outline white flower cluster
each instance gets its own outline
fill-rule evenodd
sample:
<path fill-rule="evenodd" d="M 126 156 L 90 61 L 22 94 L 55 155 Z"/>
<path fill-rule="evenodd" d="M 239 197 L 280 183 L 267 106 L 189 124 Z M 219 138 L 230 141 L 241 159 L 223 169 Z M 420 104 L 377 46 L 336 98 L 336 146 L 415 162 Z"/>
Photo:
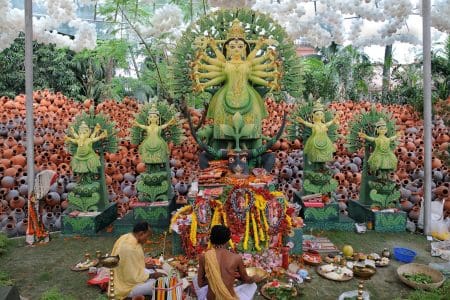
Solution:
<path fill-rule="evenodd" d="M 58 47 L 68 47 L 72 50 L 79 51 L 86 48 L 91 49 L 95 48 L 97 36 L 95 26 L 77 17 L 76 12 L 77 6 L 74 0 L 48 0 L 42 2 L 47 9 L 47 15 L 42 17 L 33 17 L 33 39 L 44 44 L 54 43 Z M 8 48 L 21 31 L 23 32 L 25 27 L 24 14 L 24 10 L 13 8 L 9 0 L 0 0 L 0 15 L 5 16 L 0 25 L 0 52 Z M 58 33 L 55 29 L 65 24 L 76 29 L 75 37 L 73 40 L 68 36 Z"/>
<path fill-rule="evenodd" d="M 436 28 L 441 31 L 445 32 L 450 33 L 450 0 L 436 0 L 433 4 L 431 11 L 431 16 L 432 26 Z"/>
<path fill-rule="evenodd" d="M 373 1 L 351 0 L 328 0 L 306 1 L 285 0 L 280 3 L 269 0 L 257 0 L 252 8 L 259 11 L 269 14 L 284 27 L 292 39 L 304 38 L 313 46 L 326 46 L 333 42 L 341 44 L 347 41 L 363 46 L 374 44 L 385 45 L 397 41 L 412 43 L 417 43 L 421 40 L 407 29 L 418 24 L 407 24 L 408 19 L 415 9 L 410 0 L 385 0 Z M 436 0 L 441 3 L 435 6 L 440 7 L 439 15 L 447 18 L 439 18 L 434 23 L 439 24 L 440 28 L 444 28 L 449 24 L 450 6 L 450 0 Z M 350 26 L 345 26 L 344 22 L 351 22 Z M 349 18 L 354 18 L 350 21 L 345 20 Z"/>
<path fill-rule="evenodd" d="M 140 34 L 145 38 L 159 38 L 163 34 L 169 33 L 169 36 L 176 39 L 180 37 L 183 29 L 187 26 L 183 21 L 183 13 L 181 9 L 177 5 L 173 4 L 167 4 L 162 7 L 156 10 L 155 13 L 151 19 L 149 24 L 137 24 L 136 26 Z"/>
<path fill-rule="evenodd" d="M 13 8 L 9 0 L 0 0 L 0 15 L 2 16 L 2 20 L 0 23 L 0 51 L 2 51 L 8 47 L 18 36 L 20 31 L 24 31 L 25 26 L 24 19 L 23 10 Z"/>
<path fill-rule="evenodd" d="M 252 0 L 209 0 L 208 2 L 211 7 L 228 8 L 248 7 L 250 7 L 254 1 Z"/>

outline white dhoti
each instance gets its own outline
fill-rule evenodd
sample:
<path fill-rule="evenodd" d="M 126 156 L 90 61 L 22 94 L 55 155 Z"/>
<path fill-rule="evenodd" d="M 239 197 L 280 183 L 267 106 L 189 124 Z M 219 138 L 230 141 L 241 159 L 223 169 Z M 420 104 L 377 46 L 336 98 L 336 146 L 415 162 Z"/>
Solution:
<path fill-rule="evenodd" d="M 243 284 L 235 287 L 234 289 L 237 296 L 240 300 L 252 300 L 255 294 L 257 289 L 257 285 L 254 283 L 250 284 Z M 208 287 L 207 285 L 200 288 L 198 285 L 197 277 L 196 275 L 193 279 L 193 281 L 194 287 L 197 295 L 197 299 L 200 300 L 206 300 L 208 291 Z"/>
<path fill-rule="evenodd" d="M 136 296 L 150 296 L 153 294 L 155 282 L 155 279 L 149 279 L 143 283 L 136 285 L 133 289 L 128 296 L 132 298 Z M 154 270 L 145 269 L 144 271 L 147 275 L 148 274 L 154 273 Z"/>

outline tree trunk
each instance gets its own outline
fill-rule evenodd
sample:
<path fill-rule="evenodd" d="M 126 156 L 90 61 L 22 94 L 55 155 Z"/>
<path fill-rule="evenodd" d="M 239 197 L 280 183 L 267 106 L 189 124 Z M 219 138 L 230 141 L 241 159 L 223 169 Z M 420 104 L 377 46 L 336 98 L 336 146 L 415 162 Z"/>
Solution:
<path fill-rule="evenodd" d="M 392 44 L 390 45 L 386 45 L 385 50 L 382 79 L 382 102 L 385 103 L 389 91 L 390 79 L 390 72 L 392 64 Z"/>

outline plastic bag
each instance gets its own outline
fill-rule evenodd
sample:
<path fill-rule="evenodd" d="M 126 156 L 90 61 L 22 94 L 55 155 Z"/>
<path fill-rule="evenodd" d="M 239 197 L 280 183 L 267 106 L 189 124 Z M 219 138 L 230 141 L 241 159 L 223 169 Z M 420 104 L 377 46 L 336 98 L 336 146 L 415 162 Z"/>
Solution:
<path fill-rule="evenodd" d="M 433 220 L 430 225 L 431 229 L 431 235 L 435 238 L 442 241 L 448 240 L 450 239 L 450 235 L 447 224 L 442 218 L 442 220 L 436 221 Z"/>

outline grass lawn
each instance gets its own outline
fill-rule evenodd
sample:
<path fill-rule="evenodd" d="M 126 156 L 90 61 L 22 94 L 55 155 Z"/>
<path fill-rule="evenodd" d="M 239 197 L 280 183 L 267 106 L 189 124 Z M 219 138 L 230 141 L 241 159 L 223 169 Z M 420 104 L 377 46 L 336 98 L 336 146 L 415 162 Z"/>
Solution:
<path fill-rule="evenodd" d="M 5 272 L 11 277 L 23 296 L 29 299 L 39 299 L 44 292 L 54 287 L 70 299 L 82 299 L 86 300 L 107 299 L 100 292 L 98 288 L 87 286 L 88 277 L 86 272 L 72 272 L 69 268 L 84 258 L 84 252 L 89 252 L 94 256 L 97 249 L 105 253 L 110 251 L 116 238 L 111 237 L 81 238 L 67 238 L 57 235 L 48 244 L 32 247 L 24 246 L 23 240 L 16 240 L 9 248 L 7 254 L 0 256 L 0 271 Z M 413 249 L 418 253 L 415 262 L 427 264 L 431 262 L 445 262 L 439 258 L 431 257 L 428 250 L 429 244 L 424 236 L 405 233 L 398 234 L 370 232 L 363 234 L 344 232 L 316 232 L 312 234 L 329 237 L 338 247 L 348 244 L 352 245 L 355 251 L 367 253 L 374 252 L 380 253 L 383 248 L 391 248 L 398 245 Z M 372 299 L 407 299 L 412 290 L 397 279 L 396 270 L 400 263 L 392 259 L 390 266 L 378 269 L 376 274 L 369 280 L 365 282 L 365 287 L 370 293 Z M 311 269 L 312 282 L 304 284 L 300 291 L 300 299 L 337 299 L 342 292 L 357 289 L 359 281 L 355 279 L 345 282 L 335 282 L 322 278 Z M 161 253 L 162 237 L 158 235 L 151 238 L 152 242 L 146 250 L 154 255 Z M 170 252 L 170 238 L 168 238 L 167 248 Z M 256 298 L 261 299 L 261 295 Z"/>

